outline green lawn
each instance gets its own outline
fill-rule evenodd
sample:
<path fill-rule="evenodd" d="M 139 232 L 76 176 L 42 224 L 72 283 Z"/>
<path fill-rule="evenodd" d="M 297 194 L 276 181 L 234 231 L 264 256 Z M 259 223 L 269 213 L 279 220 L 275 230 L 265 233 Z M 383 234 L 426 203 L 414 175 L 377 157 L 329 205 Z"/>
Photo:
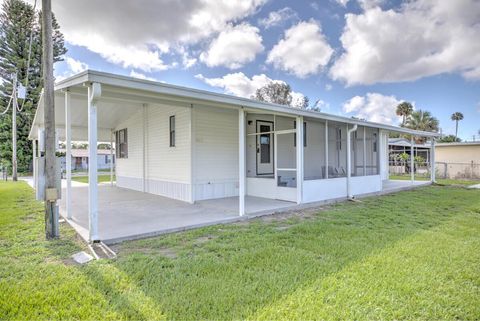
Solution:
<path fill-rule="evenodd" d="M 436 178 L 436 183 L 442 185 L 459 185 L 466 186 L 471 185 L 480 184 L 480 180 L 470 180 L 444 179 L 440 179 Z M 394 180 L 409 180 L 411 179 L 409 175 L 391 175 L 390 174 L 389 179 Z M 422 181 L 428 181 L 431 179 L 428 177 L 417 176 L 416 175 L 415 180 Z"/>
<path fill-rule="evenodd" d="M 89 180 L 88 176 L 72 176 L 72 181 L 75 181 L 83 183 L 88 183 L 89 181 Z M 110 182 L 110 176 L 109 174 L 107 175 L 98 175 L 98 183 L 105 182 Z M 115 181 L 115 177 L 114 175 L 114 179 Z"/>
<path fill-rule="evenodd" d="M 66 224 L 61 225 L 61 239 L 49 242 L 44 240 L 42 205 L 34 200 L 32 190 L 24 183 L 0 182 L 0 319 L 36 320 L 55 319 L 136 320 L 149 319 L 202 320 L 213 319 L 288 320 L 292 319 L 367 320 L 417 319 L 428 320 L 479 320 L 480 314 L 480 191 L 456 187 L 434 186 L 330 206 L 320 210 L 308 210 L 292 215 L 280 215 L 237 224 L 210 227 L 138 241 L 124 243 L 113 248 L 119 253 L 117 260 L 98 260 L 83 266 L 73 265 L 68 256 L 85 247 Z"/>

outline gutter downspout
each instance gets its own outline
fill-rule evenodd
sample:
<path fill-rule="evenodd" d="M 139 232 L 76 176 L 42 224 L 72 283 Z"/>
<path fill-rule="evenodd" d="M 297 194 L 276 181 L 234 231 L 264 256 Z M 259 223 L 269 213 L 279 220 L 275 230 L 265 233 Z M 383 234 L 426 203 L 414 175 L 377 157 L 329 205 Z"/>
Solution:
<path fill-rule="evenodd" d="M 347 198 L 349 199 L 353 199 L 353 195 L 351 195 L 350 181 L 351 175 L 351 133 L 352 133 L 357 130 L 358 126 L 356 123 L 352 128 L 347 131 Z"/>

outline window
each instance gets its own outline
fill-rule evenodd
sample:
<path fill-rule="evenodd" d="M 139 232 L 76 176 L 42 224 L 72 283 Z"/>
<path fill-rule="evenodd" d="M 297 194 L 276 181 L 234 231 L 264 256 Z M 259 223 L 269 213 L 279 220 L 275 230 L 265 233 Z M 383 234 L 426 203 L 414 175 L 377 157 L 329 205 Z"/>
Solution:
<path fill-rule="evenodd" d="M 170 147 L 175 147 L 175 116 L 170 116 L 169 121 L 169 132 L 170 136 L 169 137 Z"/>
<path fill-rule="evenodd" d="M 336 147 L 337 151 L 343 150 L 342 149 L 342 129 L 338 127 L 336 129 Z"/>
<path fill-rule="evenodd" d="M 119 158 L 128 158 L 128 140 L 127 129 L 123 129 L 115 132 L 116 146 L 116 157 Z"/>
<path fill-rule="evenodd" d="M 271 147 L 270 140 L 271 135 L 270 133 L 268 134 L 261 134 L 260 137 L 260 163 L 264 164 L 268 164 L 271 162 L 270 159 L 270 145 Z M 266 132 L 270 132 L 271 130 L 271 126 L 267 125 L 260 125 L 260 131 L 261 133 Z"/>
<path fill-rule="evenodd" d="M 307 147 L 307 124 L 305 121 L 303 124 L 303 143 L 304 147 Z M 296 147 L 296 133 L 294 133 L 294 147 Z M 294 129 L 296 129 L 296 121 L 294 121 Z"/>

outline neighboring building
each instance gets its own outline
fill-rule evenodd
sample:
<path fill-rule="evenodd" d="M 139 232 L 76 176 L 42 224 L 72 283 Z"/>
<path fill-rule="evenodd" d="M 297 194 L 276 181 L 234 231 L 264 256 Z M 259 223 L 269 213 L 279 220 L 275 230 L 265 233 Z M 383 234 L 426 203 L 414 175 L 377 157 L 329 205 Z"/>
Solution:
<path fill-rule="evenodd" d="M 411 165 L 409 159 L 407 161 L 403 161 L 400 157 L 401 154 L 406 154 L 410 157 L 412 150 L 412 145 L 410 140 L 406 138 L 401 137 L 399 138 L 389 138 L 388 145 L 389 143 L 389 168 L 390 174 L 400 175 L 409 173 Z M 431 142 L 424 143 L 422 144 L 413 142 L 413 153 L 414 157 L 419 157 L 424 160 L 422 162 L 416 161 L 415 164 L 415 173 L 428 175 L 431 159 Z"/>
<path fill-rule="evenodd" d="M 400 138 L 389 138 L 389 153 L 391 161 L 395 159 L 397 155 L 404 153 L 410 155 L 411 151 L 411 144 L 410 140 L 402 137 Z M 413 148 L 414 156 L 419 156 L 423 158 L 427 163 L 430 162 L 431 146 L 430 142 L 423 143 L 425 144 L 414 143 Z"/>
<path fill-rule="evenodd" d="M 71 156 L 72 159 L 71 164 L 71 169 L 75 171 L 86 171 L 88 168 L 88 149 L 71 149 Z M 97 149 L 97 169 L 110 169 L 110 163 L 113 158 L 113 163 L 115 163 L 115 155 L 109 155 L 111 154 L 110 150 L 102 149 Z M 62 170 L 65 170 L 66 166 L 66 156 L 60 156 Z M 66 149 L 61 149 L 57 151 L 62 154 L 66 153 Z"/>
<path fill-rule="evenodd" d="M 462 178 L 473 179 L 480 179 L 480 142 L 466 142 L 444 143 L 440 143 L 436 144 L 436 172 L 442 177 L 456 179 Z"/>
<path fill-rule="evenodd" d="M 82 194 L 73 193 L 67 188 L 64 215 L 69 219 L 76 210 L 81 215 L 88 213 L 88 218 L 78 220 L 88 232 L 88 240 L 121 238 L 131 235 L 152 235 L 160 232 L 227 221 L 243 215 L 257 215 L 285 206 L 342 199 L 382 192 L 390 187 L 388 165 L 388 132 L 433 137 L 437 134 L 300 109 L 215 93 L 94 71 L 86 71 L 59 82 L 55 87 L 56 121 L 60 139 L 65 139 L 64 131 L 71 132 L 71 140 L 88 141 L 90 146 L 95 146 L 99 141 L 108 142 L 115 136 L 116 156 L 116 187 L 96 186 L 96 168 L 90 168 L 87 200 L 71 205 L 71 198 Z M 41 96 L 30 134 L 32 141 L 42 140 L 44 100 Z M 414 182 L 393 182 L 413 186 Z M 97 154 L 92 151 L 89 156 L 97 158 Z M 98 224 L 99 218 L 109 218 Z M 65 117 L 69 110 L 72 116 Z"/>

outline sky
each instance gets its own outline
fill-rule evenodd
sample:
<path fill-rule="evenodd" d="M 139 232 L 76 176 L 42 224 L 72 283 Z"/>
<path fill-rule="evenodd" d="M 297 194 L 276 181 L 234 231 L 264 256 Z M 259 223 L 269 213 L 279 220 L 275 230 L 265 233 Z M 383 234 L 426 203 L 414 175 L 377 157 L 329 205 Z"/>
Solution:
<path fill-rule="evenodd" d="M 64 61 L 56 64 L 55 71 L 57 81 L 87 69 L 109 72 L 250 98 L 256 89 L 271 81 L 284 81 L 292 87 L 295 102 L 305 95 L 324 112 L 367 119 L 372 121 L 398 125 L 401 119 L 395 115 L 395 108 L 401 101 L 409 101 L 418 109 L 428 110 L 439 119 L 443 134 L 455 134 L 455 123 L 449 118 L 453 112 L 463 112 L 464 118 L 459 125 L 459 137 L 465 140 L 480 139 L 480 0 L 414 0 L 408 1 L 374 0 L 289 0 L 139 0 L 135 1 L 103 0 L 52 0 L 54 11 L 64 34 L 68 51 Z"/>

